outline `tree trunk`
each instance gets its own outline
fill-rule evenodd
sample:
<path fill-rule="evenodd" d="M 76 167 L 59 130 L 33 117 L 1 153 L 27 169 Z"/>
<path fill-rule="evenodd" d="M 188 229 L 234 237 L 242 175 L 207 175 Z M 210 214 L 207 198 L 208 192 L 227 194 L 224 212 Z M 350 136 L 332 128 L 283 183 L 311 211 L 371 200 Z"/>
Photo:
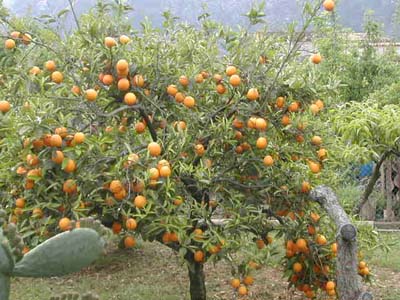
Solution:
<path fill-rule="evenodd" d="M 10 277 L 8 276 L 6 276 L 1 273 L 0 274 L 0 300 L 7 300 L 9 299 L 10 287 Z"/>
<path fill-rule="evenodd" d="M 394 195 L 393 193 L 394 187 L 392 175 L 392 161 L 390 160 L 385 161 L 385 162 L 383 166 L 382 175 L 382 180 L 383 178 L 382 185 L 383 193 L 385 197 L 386 201 L 386 208 L 384 211 L 384 221 L 394 221 L 395 218 L 393 209 L 394 199 Z"/>
<path fill-rule="evenodd" d="M 191 259 L 192 260 L 188 260 L 188 268 L 190 283 L 190 294 L 191 300 L 206 300 L 205 274 L 204 273 L 204 265 L 196 262 Z"/>
<path fill-rule="evenodd" d="M 338 229 L 337 240 L 338 245 L 337 268 L 337 285 L 339 300 L 373 300 L 372 294 L 364 290 L 358 271 L 357 244 L 356 236 L 358 232 L 339 203 L 337 198 L 333 190 L 325 186 L 320 186 L 311 191 L 311 198 L 322 206 L 326 211 L 330 217 L 335 223 Z"/>

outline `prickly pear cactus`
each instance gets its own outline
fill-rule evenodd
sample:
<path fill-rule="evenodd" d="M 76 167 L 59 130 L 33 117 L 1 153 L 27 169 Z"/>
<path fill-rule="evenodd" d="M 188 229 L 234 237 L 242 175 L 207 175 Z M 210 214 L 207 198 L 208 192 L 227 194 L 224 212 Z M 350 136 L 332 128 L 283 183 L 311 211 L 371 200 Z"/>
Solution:
<path fill-rule="evenodd" d="M 23 277 L 46 277 L 61 276 L 76 272 L 89 265 L 105 252 L 105 241 L 103 237 L 107 232 L 105 228 L 99 223 L 89 218 L 73 223 L 73 229 L 55 236 L 46 241 L 23 256 L 22 251 L 24 245 L 15 225 L 11 224 L 4 226 L 6 215 L 4 211 L 0 210 L 0 300 L 8 300 L 10 289 L 10 277 L 14 276 Z M 71 299 L 94 300 L 93 296 L 83 295 L 82 298 L 76 298 L 76 295 L 66 294 L 64 299 Z"/>

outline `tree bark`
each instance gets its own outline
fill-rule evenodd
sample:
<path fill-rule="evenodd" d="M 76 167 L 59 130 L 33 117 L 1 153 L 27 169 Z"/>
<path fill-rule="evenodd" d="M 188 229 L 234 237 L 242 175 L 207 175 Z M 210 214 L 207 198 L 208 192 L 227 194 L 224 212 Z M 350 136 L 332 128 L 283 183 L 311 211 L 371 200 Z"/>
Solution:
<path fill-rule="evenodd" d="M 10 287 L 10 277 L 0 273 L 0 300 L 7 300 L 9 299 Z"/>
<path fill-rule="evenodd" d="M 392 152 L 393 151 L 385 151 L 379 160 L 376 164 L 374 168 L 373 173 L 366 187 L 358 205 L 354 208 L 353 212 L 356 214 L 360 214 L 361 211 L 363 206 L 368 202 L 369 197 L 373 191 L 375 184 L 376 183 L 380 176 L 380 170 L 382 165 Z"/>
<path fill-rule="evenodd" d="M 385 197 L 386 201 L 386 208 L 384 211 L 384 221 L 394 221 L 395 217 L 394 216 L 393 206 L 394 202 L 394 196 L 393 192 L 394 188 L 394 185 L 392 177 L 392 161 L 390 160 L 386 160 L 383 166 L 382 175 L 383 180 L 382 185 L 383 193 Z"/>
<path fill-rule="evenodd" d="M 350 221 L 347 215 L 339 203 L 337 198 L 333 190 L 325 186 L 319 186 L 310 192 L 311 198 L 322 206 L 326 211 L 330 217 L 335 223 L 338 229 L 337 238 L 338 247 L 337 266 L 337 285 L 339 300 L 373 300 L 372 294 L 366 291 L 361 283 L 361 279 L 358 273 L 357 242 L 356 238 L 357 234 L 357 229 Z"/>
<path fill-rule="evenodd" d="M 188 260 L 188 268 L 190 283 L 190 294 L 191 300 L 206 300 L 206 292 L 205 281 L 204 266 L 202 263 L 198 263 L 193 260 Z"/>

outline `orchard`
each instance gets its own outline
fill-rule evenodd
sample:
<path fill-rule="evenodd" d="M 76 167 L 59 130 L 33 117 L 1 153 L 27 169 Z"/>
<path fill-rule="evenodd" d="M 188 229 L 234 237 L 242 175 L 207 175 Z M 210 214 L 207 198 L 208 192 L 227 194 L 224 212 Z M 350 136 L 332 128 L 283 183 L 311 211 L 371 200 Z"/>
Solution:
<path fill-rule="evenodd" d="M 247 15 L 249 23 L 257 27 L 257 31 L 225 27 L 205 16 L 198 28 L 177 21 L 166 13 L 163 27 L 156 29 L 144 21 L 141 28 L 133 28 L 123 16 L 130 8 L 121 2 L 99 3 L 89 12 L 76 19 L 75 29 L 67 36 L 35 19 L 18 18 L 1 9 L 3 47 L 0 51 L 0 151 L 2 159 L 0 165 L 0 207 L 7 211 L 7 224 L 15 224 L 23 239 L 22 256 L 58 233 L 73 231 L 80 219 L 91 217 L 110 229 L 110 239 L 124 249 L 134 249 L 144 241 L 157 242 L 173 250 L 187 268 L 191 300 L 207 300 L 205 265 L 227 261 L 232 268 L 232 274 L 224 274 L 231 287 L 230 299 L 253 299 L 253 287 L 264 283 L 256 279 L 261 268 L 265 268 L 272 255 L 282 255 L 282 275 L 289 288 L 306 299 L 373 299 L 360 282 L 371 282 L 371 268 L 357 253 L 356 228 L 329 187 L 337 180 L 341 154 L 346 151 L 346 140 L 341 145 L 332 133 L 330 124 L 340 109 L 332 105 L 335 94 L 324 75 L 330 61 L 318 47 L 306 55 L 302 49 L 303 39 L 311 27 L 329 26 L 335 12 L 335 0 L 305 2 L 303 10 L 304 23 L 298 29 L 279 34 L 271 34 L 259 26 L 263 15 L 255 8 Z M 338 117 L 339 134 L 348 138 L 357 130 L 351 126 L 352 117 L 360 108 L 353 106 L 343 112 L 347 117 Z M 399 126 L 384 138 L 391 147 L 398 147 Z M 396 113 L 386 108 L 392 122 Z"/>

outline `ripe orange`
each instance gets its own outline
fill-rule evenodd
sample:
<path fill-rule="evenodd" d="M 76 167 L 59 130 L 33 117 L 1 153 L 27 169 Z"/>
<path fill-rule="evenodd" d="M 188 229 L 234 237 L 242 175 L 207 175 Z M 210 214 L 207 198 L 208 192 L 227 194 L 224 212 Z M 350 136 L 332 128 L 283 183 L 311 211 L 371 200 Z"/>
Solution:
<path fill-rule="evenodd" d="M 261 239 L 257 239 L 256 241 L 256 245 L 258 249 L 263 249 L 265 246 L 265 244 L 263 240 Z"/>
<path fill-rule="evenodd" d="M 129 218 L 127 219 L 125 224 L 127 229 L 130 230 L 135 230 L 137 227 L 137 223 L 135 219 L 133 218 Z"/>
<path fill-rule="evenodd" d="M 322 138 L 319 136 L 313 136 L 311 139 L 311 143 L 316 146 L 320 146 L 322 143 Z"/>
<path fill-rule="evenodd" d="M 148 147 L 148 151 L 150 155 L 156 157 L 154 156 L 158 156 L 160 155 L 162 150 L 160 145 L 159 144 L 155 142 L 151 142 L 150 144 L 149 142 L 147 149 Z"/>
<path fill-rule="evenodd" d="M 18 31 L 14 31 L 10 33 L 10 37 L 14 39 L 18 39 L 20 37 L 21 33 Z"/>
<path fill-rule="evenodd" d="M 71 222 L 69 218 L 65 217 L 61 219 L 60 219 L 58 224 L 61 231 L 66 231 L 71 229 Z"/>
<path fill-rule="evenodd" d="M 242 285 L 238 288 L 238 293 L 240 296 L 244 296 L 248 294 L 248 288 L 247 290 L 246 286 Z"/>
<path fill-rule="evenodd" d="M 188 97 L 185 97 L 183 103 L 185 106 L 189 108 L 193 108 L 196 104 L 196 102 L 194 98 L 190 96 L 186 96 Z"/>
<path fill-rule="evenodd" d="M 205 256 L 203 251 L 199 250 L 197 250 L 196 252 L 195 250 L 194 257 L 195 262 L 200 263 L 202 263 L 204 260 Z"/>
<path fill-rule="evenodd" d="M 113 76 L 110 74 L 105 74 L 102 79 L 101 81 L 102 81 L 104 85 L 108 86 L 112 84 L 114 80 Z"/>
<path fill-rule="evenodd" d="M 167 87 L 167 91 L 168 95 L 175 97 L 178 92 L 178 90 L 176 86 L 177 85 L 170 85 Z"/>
<path fill-rule="evenodd" d="M 285 114 L 285 115 L 282 116 L 281 123 L 283 126 L 286 126 L 291 124 L 291 120 L 289 116 Z"/>
<path fill-rule="evenodd" d="M 263 118 L 256 118 L 255 123 L 255 128 L 259 130 L 263 130 L 262 131 L 267 129 L 268 125 L 267 121 Z"/>
<path fill-rule="evenodd" d="M 8 49 L 12 49 L 16 47 L 16 44 L 14 40 L 12 39 L 7 39 L 5 42 L 5 48 Z"/>
<path fill-rule="evenodd" d="M 119 73 L 127 72 L 129 67 L 129 66 L 128 62 L 124 59 L 122 59 L 118 61 L 116 65 L 116 68 Z"/>
<path fill-rule="evenodd" d="M 216 83 L 220 83 L 221 82 L 223 78 L 222 79 L 222 75 L 218 74 L 214 74 L 213 79 L 215 82 Z"/>
<path fill-rule="evenodd" d="M 179 82 L 180 84 L 185 87 L 189 85 L 189 83 L 190 83 L 188 78 L 186 76 L 182 75 L 181 77 L 180 75 Z"/>
<path fill-rule="evenodd" d="M 119 38 L 120 43 L 124 45 L 130 42 L 130 38 L 129 37 L 125 35 L 121 35 Z"/>
<path fill-rule="evenodd" d="M 263 162 L 265 166 L 272 166 L 274 163 L 274 158 L 273 160 L 272 156 L 268 155 L 264 157 Z"/>
<path fill-rule="evenodd" d="M 139 122 L 135 124 L 135 131 L 139 134 L 143 133 L 145 131 L 146 127 L 146 126 L 143 122 Z"/>
<path fill-rule="evenodd" d="M 74 85 L 71 89 L 71 92 L 75 95 L 79 95 L 81 94 L 81 90 L 78 86 Z"/>
<path fill-rule="evenodd" d="M 243 283 L 248 286 L 248 285 L 252 285 L 254 282 L 254 277 L 250 276 L 245 276 L 243 279 Z"/>
<path fill-rule="evenodd" d="M 4 113 L 8 112 L 11 108 L 11 106 L 9 102 L 5 100 L 1 100 L 0 103 L 0 110 L 3 114 Z"/>
<path fill-rule="evenodd" d="M 34 166 L 38 165 L 40 161 L 39 160 L 38 156 L 34 154 L 28 154 L 26 157 L 26 161 L 28 165 L 33 166 Z"/>
<path fill-rule="evenodd" d="M 202 144 L 199 144 L 195 145 L 195 153 L 199 156 L 200 156 L 204 155 L 205 151 L 205 149 L 203 145 Z"/>
<path fill-rule="evenodd" d="M 227 91 L 226 90 L 225 86 L 221 83 L 219 83 L 218 85 L 217 83 L 216 89 L 217 93 L 222 95 L 223 94 Z"/>
<path fill-rule="evenodd" d="M 320 160 L 323 160 L 327 158 L 328 154 L 327 150 L 323 148 L 322 148 L 317 151 L 317 155 Z"/>
<path fill-rule="evenodd" d="M 129 90 L 130 87 L 130 83 L 128 79 L 126 78 L 122 78 L 118 81 L 118 85 L 117 85 L 119 90 L 121 91 L 125 91 Z"/>
<path fill-rule="evenodd" d="M 316 243 L 319 245 L 325 245 L 327 244 L 327 240 L 324 235 L 318 235 L 316 239 Z"/>
<path fill-rule="evenodd" d="M 68 194 L 72 194 L 76 192 L 77 190 L 77 185 L 75 181 L 71 179 L 69 179 L 65 181 L 63 185 L 63 192 L 64 192 Z"/>
<path fill-rule="evenodd" d="M 317 53 L 318 54 L 313 54 L 311 57 L 311 62 L 315 64 L 319 64 L 322 60 L 322 59 L 321 55 Z"/>
<path fill-rule="evenodd" d="M 300 273 L 302 271 L 303 267 L 301 263 L 297 262 L 295 263 L 294 263 L 292 268 L 295 273 Z"/>
<path fill-rule="evenodd" d="M 292 102 L 288 107 L 288 111 L 291 112 L 297 112 L 299 109 L 299 103 L 297 102 Z"/>
<path fill-rule="evenodd" d="M 265 149 L 267 147 L 268 143 L 267 139 L 264 137 L 259 137 L 256 142 L 256 147 L 259 149 Z"/>
<path fill-rule="evenodd" d="M 55 83 L 59 84 L 62 83 L 63 79 L 63 75 L 62 73 L 58 71 L 54 71 L 51 75 L 51 80 Z"/>
<path fill-rule="evenodd" d="M 173 202 L 174 205 L 177 206 L 181 205 L 183 203 L 183 199 L 182 197 L 178 197 L 174 199 Z"/>
<path fill-rule="evenodd" d="M 137 74 L 133 76 L 132 82 L 133 86 L 142 88 L 143 86 L 144 88 L 145 82 L 144 77 L 142 75 L 138 74 Z"/>
<path fill-rule="evenodd" d="M 161 177 L 169 177 L 171 174 L 171 170 L 169 166 L 163 166 L 161 167 L 159 172 Z"/>
<path fill-rule="evenodd" d="M 68 173 L 71 173 L 75 171 L 76 169 L 76 164 L 74 160 L 72 159 L 68 159 L 68 160 L 64 168 L 64 171 Z"/>
<path fill-rule="evenodd" d="M 147 201 L 146 197 L 142 196 L 143 195 L 139 195 L 134 198 L 134 204 L 137 208 L 142 209 L 144 208 L 147 203 Z"/>
<path fill-rule="evenodd" d="M 55 129 L 55 133 L 59 135 L 63 138 L 64 138 L 68 135 L 68 131 L 67 128 L 63 127 L 59 127 Z"/>
<path fill-rule="evenodd" d="M 204 78 L 202 74 L 197 74 L 195 77 L 195 81 L 196 83 L 200 83 L 204 82 Z"/>
<path fill-rule="evenodd" d="M 77 132 L 77 134 L 76 132 L 73 138 L 73 141 L 77 144 L 82 144 L 85 140 L 85 134 L 81 132 Z"/>
<path fill-rule="evenodd" d="M 232 287 L 236 289 L 239 288 L 240 284 L 240 280 L 236 278 L 235 278 L 233 279 L 232 279 L 230 283 Z"/>
<path fill-rule="evenodd" d="M 338 250 L 338 246 L 336 242 L 332 244 L 331 247 L 331 251 L 335 254 L 336 254 Z"/>
<path fill-rule="evenodd" d="M 51 147 L 61 147 L 62 145 L 62 137 L 60 135 L 56 134 L 55 134 L 51 136 L 50 143 Z"/>
<path fill-rule="evenodd" d="M 326 284 L 326 289 L 329 290 L 334 290 L 336 286 L 335 282 L 331 281 L 328 281 Z"/>
<path fill-rule="evenodd" d="M 118 234 L 120 233 L 122 229 L 122 225 L 118 222 L 113 222 L 112 226 L 112 230 L 114 234 Z"/>
<path fill-rule="evenodd" d="M 113 182 L 112 180 L 109 186 L 109 190 L 113 193 L 118 193 L 123 189 L 123 185 L 122 185 L 121 181 L 117 180 L 113 180 Z"/>
<path fill-rule="evenodd" d="M 335 6 L 335 2 L 332 0 L 326 0 L 323 2 L 323 6 L 325 10 L 330 12 L 334 10 Z"/>
<path fill-rule="evenodd" d="M 124 100 L 125 104 L 127 104 L 129 106 L 135 105 L 137 102 L 137 98 L 135 94 L 131 92 L 130 92 L 126 94 L 125 93 Z"/>
<path fill-rule="evenodd" d="M 301 192 L 304 193 L 309 193 L 311 189 L 311 184 L 309 182 L 305 181 L 303 181 L 301 187 Z"/>
<path fill-rule="evenodd" d="M 24 33 L 22 37 L 22 42 L 26 45 L 30 44 L 30 43 L 32 39 L 31 35 L 27 33 Z"/>
<path fill-rule="evenodd" d="M 255 88 L 251 88 L 247 93 L 247 99 L 251 101 L 254 101 L 258 99 L 259 97 L 259 93 L 257 89 Z"/>
<path fill-rule="evenodd" d="M 236 87 L 240 85 L 241 81 L 241 80 L 240 76 L 235 74 L 236 75 L 232 75 L 229 80 L 230 84 L 234 87 Z"/>
<path fill-rule="evenodd" d="M 152 180 L 156 180 L 160 177 L 160 173 L 158 169 L 156 168 L 150 168 L 149 171 L 149 178 Z"/>
<path fill-rule="evenodd" d="M 320 219 L 320 218 L 319 214 L 315 213 L 316 212 L 311 212 L 310 215 L 311 218 L 314 223 L 317 223 Z"/>
<path fill-rule="evenodd" d="M 117 45 L 117 43 L 115 39 L 111 37 L 107 37 L 104 39 L 104 43 L 107 48 L 111 48 Z"/>
<path fill-rule="evenodd" d="M 177 94 L 176 92 L 175 99 L 177 103 L 182 103 L 184 101 L 185 97 L 185 95 L 183 93 L 179 92 Z"/>
<path fill-rule="evenodd" d="M 17 208 L 21 208 L 21 209 L 25 207 L 26 202 L 24 198 L 18 198 L 17 200 L 16 198 L 15 204 Z"/>
<path fill-rule="evenodd" d="M 228 66 L 226 69 L 226 74 L 227 76 L 231 76 L 237 73 L 237 68 L 234 66 Z"/>
<path fill-rule="evenodd" d="M 318 110 L 323 110 L 324 108 L 324 102 L 322 100 L 318 99 L 317 101 L 316 99 L 315 105 L 320 109 Z"/>
<path fill-rule="evenodd" d="M 303 252 L 304 251 L 307 249 L 307 241 L 304 239 L 301 238 L 296 241 L 296 246 L 298 250 Z"/>
<path fill-rule="evenodd" d="M 136 245 L 136 241 L 134 237 L 132 236 L 126 236 L 124 239 L 124 244 L 125 248 L 132 248 Z"/>
<path fill-rule="evenodd" d="M 50 72 L 54 72 L 56 69 L 56 63 L 52 60 L 50 60 L 44 63 L 46 64 L 44 66 L 46 70 Z"/>
<path fill-rule="evenodd" d="M 42 72 L 40 68 L 36 66 L 33 66 L 29 71 L 29 73 L 33 75 L 37 75 L 41 73 Z"/>
<path fill-rule="evenodd" d="M 276 99 L 276 103 L 275 106 L 280 109 L 284 107 L 285 103 L 285 98 L 283 97 L 279 97 Z"/>

